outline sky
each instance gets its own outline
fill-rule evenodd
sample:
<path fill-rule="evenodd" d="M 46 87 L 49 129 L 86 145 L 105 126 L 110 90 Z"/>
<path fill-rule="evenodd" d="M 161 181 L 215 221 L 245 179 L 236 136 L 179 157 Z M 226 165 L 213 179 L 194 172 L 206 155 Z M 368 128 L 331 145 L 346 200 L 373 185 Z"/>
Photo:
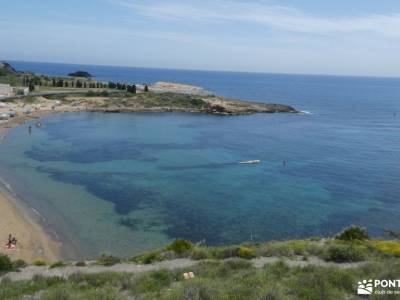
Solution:
<path fill-rule="evenodd" d="M 283 73 L 382 76 L 400 77 L 400 0 L 338 0 L 332 1 L 310 0 L 257 0 L 251 1 L 229 0 L 81 0 L 56 1 L 52 0 L 0 0 L 0 60 L 14 60 L 165 68 Z"/>

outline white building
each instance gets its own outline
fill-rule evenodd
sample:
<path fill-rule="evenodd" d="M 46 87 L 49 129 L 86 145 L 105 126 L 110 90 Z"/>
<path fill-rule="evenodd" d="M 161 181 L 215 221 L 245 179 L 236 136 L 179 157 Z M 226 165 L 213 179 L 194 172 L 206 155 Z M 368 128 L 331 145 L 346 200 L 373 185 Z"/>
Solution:
<path fill-rule="evenodd" d="M 18 95 L 25 95 L 25 96 L 29 94 L 29 92 L 30 92 L 28 87 L 21 87 L 19 88 L 15 88 L 17 92 L 15 93 Z"/>
<path fill-rule="evenodd" d="M 14 88 L 12 87 L 8 84 L 0 84 L 0 98 L 10 97 L 15 95 Z"/>

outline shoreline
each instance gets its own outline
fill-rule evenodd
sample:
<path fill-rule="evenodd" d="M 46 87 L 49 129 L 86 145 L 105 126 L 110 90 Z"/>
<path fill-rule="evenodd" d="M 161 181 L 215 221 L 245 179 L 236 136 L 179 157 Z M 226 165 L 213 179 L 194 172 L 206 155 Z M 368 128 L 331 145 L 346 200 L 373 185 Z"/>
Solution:
<path fill-rule="evenodd" d="M 41 222 L 39 213 L 35 216 L 34 208 L 30 208 L 10 191 L 5 182 L 1 182 L 0 187 L 0 236 L 3 238 L 0 252 L 7 255 L 14 260 L 21 259 L 27 262 L 32 262 L 38 259 L 42 259 L 49 262 L 54 262 L 61 258 L 61 242 L 56 240 L 46 231 L 46 227 Z M 6 250 L 5 246 L 7 239 L 9 233 L 17 238 L 18 242 L 16 251 Z"/>
<path fill-rule="evenodd" d="M 1 244 L 0 253 L 8 255 L 13 260 L 21 259 L 27 262 L 32 262 L 38 259 L 42 259 L 48 262 L 54 262 L 62 258 L 62 242 L 51 235 L 48 231 L 38 211 L 17 197 L 7 182 L 0 178 L 0 242 Z M 67 111 L 46 111 L 35 112 L 30 115 L 18 116 L 0 124 L 0 146 L 3 139 L 9 130 L 28 121 L 56 113 L 61 113 Z M 12 251 L 6 250 L 5 246 L 9 233 L 17 238 L 18 242 L 16 251 Z"/>
<path fill-rule="evenodd" d="M 88 98 L 83 96 L 70 97 L 70 101 L 60 101 L 56 106 L 54 101 L 37 95 L 35 103 L 23 103 L 20 99 L 15 102 L 7 102 L 0 110 L 11 110 L 16 112 L 16 116 L 0 122 L 0 147 L 8 131 L 12 128 L 24 124 L 29 121 L 51 115 L 70 112 L 129 113 L 139 113 L 148 112 L 152 113 L 173 112 L 198 113 L 207 113 L 215 115 L 238 115 L 279 111 L 297 112 L 292 108 L 275 104 L 266 105 L 261 103 L 250 102 L 214 97 L 209 108 L 205 109 L 194 107 L 189 107 L 161 105 L 149 107 L 144 105 L 122 106 L 112 101 L 104 107 L 105 98 L 99 97 Z M 55 261 L 63 258 L 63 249 L 69 246 L 62 243 L 58 233 L 51 234 L 52 230 L 47 228 L 40 218 L 40 213 L 13 193 L 0 178 L 0 241 L 3 245 L 0 252 L 9 255 L 13 260 L 22 259 L 28 262 L 32 262 L 37 259 L 43 259 L 47 261 Z M 9 234 L 17 237 L 19 251 L 12 252 L 5 249 L 5 245 Z M 25 113 L 29 110 L 29 114 Z"/>

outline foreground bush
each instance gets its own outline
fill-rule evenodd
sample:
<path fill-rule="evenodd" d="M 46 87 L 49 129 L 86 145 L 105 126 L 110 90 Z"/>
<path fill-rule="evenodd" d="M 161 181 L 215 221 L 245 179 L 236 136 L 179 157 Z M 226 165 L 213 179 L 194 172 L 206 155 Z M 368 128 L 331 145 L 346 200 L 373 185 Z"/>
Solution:
<path fill-rule="evenodd" d="M 35 266 L 46 266 L 46 262 L 45 261 L 41 259 L 38 259 L 34 261 L 33 264 Z"/>
<path fill-rule="evenodd" d="M 28 267 L 27 266 L 28 264 L 23 260 L 21 259 L 17 259 L 19 260 L 13 261 L 13 269 L 18 270 L 22 268 Z"/>
<path fill-rule="evenodd" d="M 186 252 L 191 249 L 192 249 L 193 245 L 189 242 L 185 240 L 181 239 L 175 239 L 171 244 L 166 247 L 167 250 L 173 251 L 179 255 L 180 255 Z"/>
<path fill-rule="evenodd" d="M 353 225 L 344 229 L 344 230 L 335 237 L 336 239 L 346 241 L 362 241 L 370 238 L 369 236 L 366 228 L 361 227 Z"/>
<path fill-rule="evenodd" d="M 111 255 L 107 253 L 103 253 L 97 261 L 100 264 L 106 266 L 111 266 L 117 264 L 121 262 L 121 259 L 115 256 Z"/>
<path fill-rule="evenodd" d="M 194 248 L 191 252 L 191 258 L 195 260 L 202 260 L 210 258 L 210 255 L 207 249 L 198 248 Z"/>
<path fill-rule="evenodd" d="M 237 257 L 238 247 L 236 246 L 224 246 L 222 247 L 212 248 L 210 251 L 213 258 L 220 259 L 225 259 L 230 258 Z"/>
<path fill-rule="evenodd" d="M 85 267 L 87 265 L 85 261 L 79 261 L 75 263 L 75 266 L 80 267 Z"/>
<path fill-rule="evenodd" d="M 290 257 L 298 255 L 307 256 L 320 256 L 323 252 L 323 247 L 319 241 L 309 240 L 294 240 L 292 241 L 272 241 L 260 246 L 256 251 L 258 256 L 264 256 L 268 257 L 272 256 L 283 257 Z"/>
<path fill-rule="evenodd" d="M 6 272 L 12 271 L 13 269 L 13 265 L 10 259 L 7 255 L 0 254 L 0 274 Z"/>
<path fill-rule="evenodd" d="M 256 257 L 255 251 L 252 249 L 248 247 L 246 247 L 242 246 L 238 248 L 237 253 L 237 257 L 245 259 L 251 259 Z"/>
<path fill-rule="evenodd" d="M 34 280 L 15 282 L 5 280 L 0 283 L 0 299 L 41 299 L 62 300 L 67 299 L 76 300 L 80 299 L 91 300 L 153 299 L 168 300 L 221 300 L 257 300 L 322 299 L 326 300 L 353 299 L 359 299 L 354 293 L 360 278 L 400 278 L 400 263 L 397 259 L 385 258 L 381 261 L 354 268 L 324 267 L 320 266 L 292 267 L 282 261 L 259 268 L 255 268 L 250 261 L 236 258 L 223 261 L 215 261 L 201 262 L 197 265 L 187 268 L 172 270 L 161 270 L 136 274 L 111 272 L 96 274 L 88 274 L 76 273 L 67 279 L 56 277 L 46 278 L 42 276 L 35 276 Z M 194 272 L 196 278 L 189 280 L 184 280 L 182 274 L 189 271 Z M 378 299 L 386 299 L 384 296 Z"/>
<path fill-rule="evenodd" d="M 62 261 L 57 261 L 50 265 L 50 269 L 57 268 L 65 267 L 67 265 Z"/>
<path fill-rule="evenodd" d="M 138 277 L 138 278 L 133 286 L 134 291 L 145 293 L 143 292 L 152 292 L 159 291 L 163 288 L 168 287 L 172 282 L 174 278 L 172 272 L 165 270 L 157 270 L 159 271 L 154 271 L 147 274 L 143 276 Z"/>
<path fill-rule="evenodd" d="M 384 254 L 388 255 L 392 255 L 396 257 L 400 257 L 400 242 L 398 241 L 389 241 L 373 240 L 375 241 L 370 241 L 369 244 L 370 245 L 375 249 Z"/>
<path fill-rule="evenodd" d="M 324 260 L 331 261 L 340 263 L 347 262 L 354 262 L 363 261 L 367 258 L 366 257 L 365 253 L 361 247 L 353 245 L 341 244 L 335 244 L 328 246 L 328 247 L 324 256 Z"/>
<path fill-rule="evenodd" d="M 146 252 L 138 255 L 130 259 L 130 261 L 137 263 L 149 264 L 166 259 L 165 254 L 160 251 L 152 251 L 150 252 Z"/>

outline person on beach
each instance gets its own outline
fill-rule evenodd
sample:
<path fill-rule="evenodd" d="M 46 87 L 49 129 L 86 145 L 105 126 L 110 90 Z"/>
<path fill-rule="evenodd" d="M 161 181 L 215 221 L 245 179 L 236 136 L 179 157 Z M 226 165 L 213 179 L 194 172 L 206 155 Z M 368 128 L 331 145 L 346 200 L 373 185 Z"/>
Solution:
<path fill-rule="evenodd" d="M 8 241 L 6 245 L 7 250 L 15 250 L 17 246 L 17 239 L 10 234 L 9 233 L 8 240 Z"/>
<path fill-rule="evenodd" d="M 17 240 L 14 236 L 12 239 L 12 242 L 13 248 L 16 248 L 17 244 Z"/>
<path fill-rule="evenodd" d="M 10 233 L 8 237 L 8 243 L 7 241 L 6 247 L 9 249 L 11 247 L 12 243 L 12 236 Z"/>
<path fill-rule="evenodd" d="M 12 236 L 11 232 L 8 236 L 8 241 L 6 245 L 7 249 L 12 250 L 17 248 L 17 244 L 18 240 L 14 237 L 16 236 Z"/>

